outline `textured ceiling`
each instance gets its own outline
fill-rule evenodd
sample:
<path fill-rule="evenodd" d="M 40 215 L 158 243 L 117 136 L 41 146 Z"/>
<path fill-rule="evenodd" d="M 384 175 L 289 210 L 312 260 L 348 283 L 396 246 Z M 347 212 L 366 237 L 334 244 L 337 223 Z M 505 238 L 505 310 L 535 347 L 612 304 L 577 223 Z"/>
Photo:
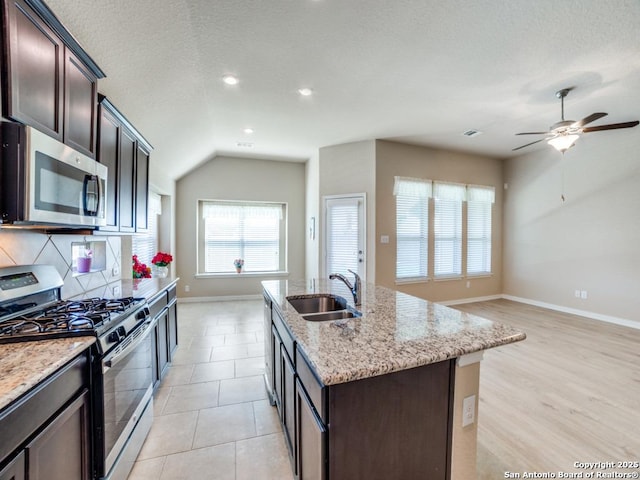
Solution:
<path fill-rule="evenodd" d="M 154 146 L 152 182 L 162 185 L 218 154 L 304 160 L 324 146 L 376 138 L 402 141 L 505 158 L 513 155 L 511 149 L 537 138 L 514 136 L 515 132 L 545 130 L 560 118 L 560 105 L 553 93 L 563 87 L 576 86 L 565 102 L 565 117 L 576 120 L 599 110 L 610 114 L 595 125 L 640 119 L 640 2 L 636 0 L 392 0 L 86 0 L 46 0 L 50 7 L 107 74 L 98 89 L 110 98 Z M 640 135 L 640 128 L 587 134 L 591 136 Z M 241 82 L 232 88 L 220 82 L 224 73 L 235 73 Z M 297 88 L 310 86 L 316 94 L 308 98 L 299 97 Z M 467 129 L 478 129 L 484 134 L 470 138 L 461 135 Z M 543 142 L 518 152 L 550 147 Z M 253 142 L 253 148 L 238 147 L 237 142 Z M 242 132 L 246 126 L 256 130 L 251 136 Z"/>

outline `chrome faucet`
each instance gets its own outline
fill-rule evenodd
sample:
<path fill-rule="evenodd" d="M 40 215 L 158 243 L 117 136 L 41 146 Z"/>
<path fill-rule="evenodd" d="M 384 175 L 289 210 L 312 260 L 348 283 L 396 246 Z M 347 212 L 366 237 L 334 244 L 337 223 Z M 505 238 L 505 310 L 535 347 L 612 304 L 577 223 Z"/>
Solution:
<path fill-rule="evenodd" d="M 342 281 L 350 290 L 353 296 L 355 306 L 360 306 L 361 302 L 361 279 L 357 273 L 349 269 L 348 271 L 355 275 L 355 278 L 353 286 L 348 279 L 343 275 L 339 273 L 334 273 L 329 275 L 329 279 L 338 279 Z"/>

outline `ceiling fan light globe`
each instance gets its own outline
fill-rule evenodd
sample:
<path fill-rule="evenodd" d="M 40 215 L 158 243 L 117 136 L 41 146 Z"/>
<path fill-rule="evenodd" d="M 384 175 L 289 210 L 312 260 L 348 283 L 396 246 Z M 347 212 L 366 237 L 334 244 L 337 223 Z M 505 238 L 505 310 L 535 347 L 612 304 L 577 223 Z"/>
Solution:
<path fill-rule="evenodd" d="M 579 135 L 574 135 L 563 135 L 552 138 L 547 143 L 552 146 L 557 150 L 563 153 L 574 145 L 575 141 L 579 138 Z"/>

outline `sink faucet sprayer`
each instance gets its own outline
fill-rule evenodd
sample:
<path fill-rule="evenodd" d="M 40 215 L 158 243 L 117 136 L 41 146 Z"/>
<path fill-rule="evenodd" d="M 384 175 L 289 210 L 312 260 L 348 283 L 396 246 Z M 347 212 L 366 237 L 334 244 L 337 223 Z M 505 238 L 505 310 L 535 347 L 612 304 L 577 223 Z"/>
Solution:
<path fill-rule="evenodd" d="M 347 278 L 343 275 L 339 273 L 334 273 L 329 275 L 329 279 L 338 279 L 342 281 L 350 290 L 353 296 L 355 306 L 360 306 L 361 302 L 361 279 L 357 273 L 349 269 L 348 271 L 355 276 L 354 284 L 352 285 Z"/>

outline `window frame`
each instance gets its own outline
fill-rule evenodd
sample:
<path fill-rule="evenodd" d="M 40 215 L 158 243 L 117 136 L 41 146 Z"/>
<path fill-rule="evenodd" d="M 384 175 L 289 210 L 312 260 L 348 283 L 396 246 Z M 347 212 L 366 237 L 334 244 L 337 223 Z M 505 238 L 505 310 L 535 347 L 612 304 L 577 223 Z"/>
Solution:
<path fill-rule="evenodd" d="M 196 278 L 201 277 L 240 277 L 249 275 L 258 276 L 275 276 L 287 274 L 288 244 L 288 203 L 275 201 L 250 201 L 218 199 L 199 199 L 197 202 L 197 250 L 196 254 L 197 260 L 197 269 Z M 278 266 L 277 270 L 266 270 L 254 271 L 243 269 L 242 274 L 238 276 L 232 262 L 230 262 L 229 268 L 223 271 L 206 271 L 207 254 L 206 235 L 206 220 L 204 216 L 204 212 L 205 206 L 210 204 L 252 207 L 261 206 L 276 206 L 281 208 L 281 217 L 279 221 L 279 240 Z"/>

